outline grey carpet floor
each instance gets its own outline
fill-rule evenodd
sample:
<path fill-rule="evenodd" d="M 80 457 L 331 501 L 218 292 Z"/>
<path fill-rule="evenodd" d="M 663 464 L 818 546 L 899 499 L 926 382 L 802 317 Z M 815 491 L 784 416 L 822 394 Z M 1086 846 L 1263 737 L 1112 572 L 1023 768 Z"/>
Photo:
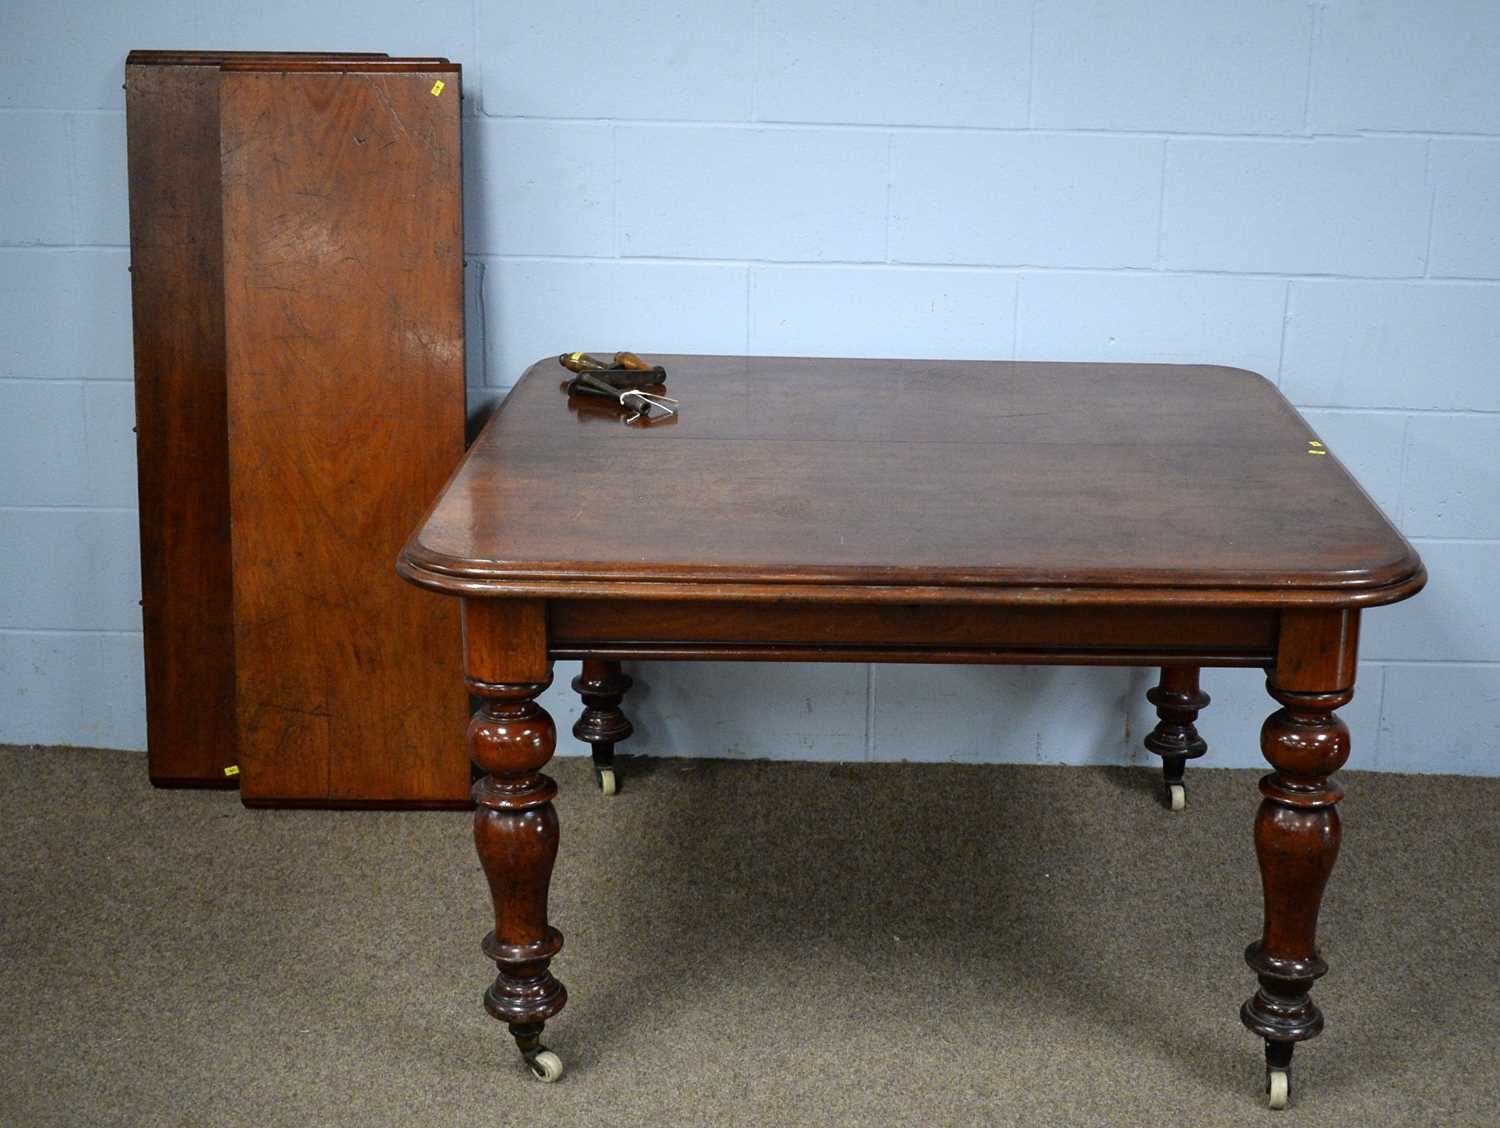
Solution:
<path fill-rule="evenodd" d="M 555 761 L 564 844 L 553 886 L 553 917 L 568 939 L 555 967 L 571 998 L 547 1036 L 569 1065 L 558 1085 L 536 1084 L 478 1000 L 492 971 L 478 950 L 489 910 L 463 813 L 245 811 L 233 793 L 152 791 L 139 754 L 0 748 L 0 1125 L 946 1125 L 1500 1125 L 1500 781 L 1345 773 L 1345 846 L 1323 913 L 1325 1035 L 1297 1051 L 1293 1110 L 1278 1115 L 1262 1108 L 1260 1048 L 1236 1013 L 1253 982 L 1240 957 L 1259 925 L 1258 885 L 1249 834 L 1257 773 L 1191 768 L 1189 810 L 1166 812 L 1147 769 L 628 761 L 625 790 L 607 801 L 593 789 L 584 760 Z"/>

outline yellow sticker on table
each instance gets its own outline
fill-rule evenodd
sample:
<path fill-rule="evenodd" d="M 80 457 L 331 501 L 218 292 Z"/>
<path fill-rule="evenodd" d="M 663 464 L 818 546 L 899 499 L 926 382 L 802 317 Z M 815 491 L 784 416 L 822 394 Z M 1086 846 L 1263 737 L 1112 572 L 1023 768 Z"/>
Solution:
<path fill-rule="evenodd" d="M 232 777 L 240 774 L 240 769 L 238 765 L 229 765 L 224 768 L 223 772 L 226 777 Z"/>
<path fill-rule="evenodd" d="M 436 80 L 431 89 L 431 94 L 434 96 L 439 96 L 445 87 L 445 83 L 441 80 Z"/>

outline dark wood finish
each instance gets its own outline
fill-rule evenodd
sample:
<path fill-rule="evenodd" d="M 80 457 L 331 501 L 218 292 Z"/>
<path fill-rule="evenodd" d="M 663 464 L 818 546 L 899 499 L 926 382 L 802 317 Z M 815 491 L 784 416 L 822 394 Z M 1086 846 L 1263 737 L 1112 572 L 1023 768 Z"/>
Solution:
<path fill-rule="evenodd" d="M 1389 602 L 1408 592 L 1420 566 L 1413 551 L 1331 456 L 1309 457 L 1311 431 L 1271 383 L 1241 370 L 1188 366 L 863 361 L 655 356 L 667 369 L 683 411 L 674 426 L 624 427 L 616 417 L 563 411 L 552 358 L 534 366 L 509 395 L 405 555 L 429 585 L 462 595 L 467 583 L 487 594 L 633 596 L 652 584 L 660 597 L 716 598 L 717 586 L 732 585 L 727 598 L 784 598 L 872 600 L 878 587 L 899 601 L 1037 601 L 1076 588 L 1125 605 L 1152 601 L 1283 606 L 1294 599 L 1326 607 Z M 641 483 L 660 484 L 643 504 Z M 1320 527 L 1317 538 L 1288 534 Z"/>
<path fill-rule="evenodd" d="M 1157 708 L 1159 722 L 1144 740 L 1145 748 L 1162 757 L 1163 775 L 1169 803 L 1173 803 L 1173 788 L 1184 787 L 1185 761 L 1205 755 L 1208 746 L 1196 729 L 1195 723 L 1200 711 L 1210 703 L 1210 697 L 1199 687 L 1200 667 L 1189 665 L 1163 666 L 1159 684 L 1147 693 L 1147 700 Z"/>
<path fill-rule="evenodd" d="M 574 737 L 590 745 L 596 776 L 607 793 L 613 793 L 618 784 L 615 772 L 614 755 L 615 745 L 633 735 L 633 726 L 620 707 L 624 696 L 634 682 L 623 673 L 620 662 L 605 659 L 584 658 L 581 673 L 570 682 L 573 690 L 580 695 L 585 707 L 573 727 Z"/>
<path fill-rule="evenodd" d="M 1082 649 L 1070 652 L 1065 646 L 1041 648 L 958 648 L 935 646 L 903 648 L 886 645 L 875 647 L 847 646 L 820 648 L 798 645 L 687 644 L 637 642 L 625 644 L 602 643 L 585 648 L 574 645 L 554 645 L 550 650 L 555 659 L 609 658 L 658 661 L 689 660 L 892 663 L 925 664 L 1131 666 L 1157 666 L 1167 661 L 1186 661 L 1222 667 L 1260 667 L 1265 660 L 1250 652 L 1220 649 L 1185 652 L 1160 646 L 1141 650 Z"/>
<path fill-rule="evenodd" d="M 547 922 L 547 893 L 558 846 L 558 820 L 552 801 L 557 791 L 556 782 L 539 771 L 553 756 L 556 742 L 555 722 L 534 699 L 552 680 L 546 649 L 545 605 L 537 602 L 508 601 L 464 604 L 465 672 L 467 688 L 483 700 L 468 728 L 470 756 L 483 775 L 474 786 L 474 839 L 491 891 L 496 924 L 483 941 L 484 953 L 495 961 L 499 974 L 483 998 L 490 1015 L 507 1023 L 528 1063 L 545 1050 L 539 1041 L 545 1021 L 563 1009 L 568 994 L 549 970 L 550 961 L 562 947 L 563 936 Z"/>
<path fill-rule="evenodd" d="M 401 555 L 397 569 L 413 583 L 464 599 L 470 687 L 507 702 L 506 731 L 528 748 L 504 758 L 483 749 L 486 765 L 505 763 L 505 795 L 552 796 L 537 769 L 551 752 L 550 730 L 530 708 L 551 657 L 583 657 L 585 688 L 605 688 L 609 661 L 627 657 L 1157 664 L 1162 683 L 1150 693 L 1162 722 L 1146 741 L 1173 768 L 1206 748 L 1196 731 L 1200 666 L 1260 666 L 1283 708 L 1266 723 L 1262 744 L 1271 767 L 1254 833 L 1265 894 L 1265 930 L 1248 955 L 1261 987 L 1244 1009 L 1245 1022 L 1266 1041 L 1268 1066 L 1286 1069 L 1291 1046 L 1322 1027 L 1307 990 L 1323 969 L 1314 946 L 1317 907 L 1338 846 L 1337 788 L 1328 778 L 1348 754 L 1347 733 L 1332 712 L 1352 694 L 1360 610 L 1410 597 L 1426 582 L 1420 560 L 1331 455 L 1308 456 L 1310 430 L 1272 386 L 1250 373 L 1222 368 L 652 357 L 670 370 L 683 415 L 661 427 L 621 427 L 617 414 L 563 402 L 550 358 L 516 386 Z M 530 849 L 480 842 L 497 907 L 501 981 L 488 998 L 534 1059 L 540 1024 L 558 1011 L 561 994 L 544 963 L 557 951 L 540 902 L 555 847 L 551 823 L 539 815 Z"/>
<path fill-rule="evenodd" d="M 1297 608 L 1282 613 L 1274 676 L 1277 685 L 1293 691 L 1323 692 L 1332 687 L 1341 689 L 1353 686 L 1356 672 L 1359 612 L 1351 609 L 1310 610 Z"/>
<path fill-rule="evenodd" d="M 462 622 L 465 673 L 470 682 L 510 684 L 516 682 L 540 683 L 551 678 L 551 663 L 545 651 L 547 632 L 547 607 L 542 601 L 472 601 L 464 604 Z"/>
<path fill-rule="evenodd" d="M 389 560 L 463 451 L 464 391 L 459 75 L 453 63 L 400 60 L 272 63 L 250 60 L 224 64 L 220 80 L 226 345 L 237 705 L 243 797 L 250 804 L 466 804 L 470 773 L 455 721 L 467 711 L 458 672 L 458 609 L 415 598 L 391 573 Z"/>
<path fill-rule="evenodd" d="M 1105 607 L 1076 609 L 1034 606 L 968 606 L 845 603 L 831 607 L 804 603 L 752 604 L 727 599 L 656 604 L 642 600 L 582 599 L 551 601 L 552 647 L 589 651 L 605 645 L 639 642 L 690 644 L 795 645 L 811 648 L 821 660 L 832 660 L 843 646 L 884 646 L 913 649 L 944 645 L 957 649 L 1000 651 L 1057 644 L 1060 633 L 1075 652 L 1082 643 L 1102 651 L 1175 648 L 1189 650 L 1215 647 L 1252 654 L 1262 663 L 1275 653 L 1278 620 L 1274 612 L 1256 608 Z"/>
<path fill-rule="evenodd" d="M 1341 831 L 1336 806 L 1343 792 L 1329 777 L 1345 762 L 1349 753 L 1349 732 L 1333 710 L 1349 702 L 1353 688 L 1334 693 L 1310 694 L 1289 692 L 1270 683 L 1267 690 L 1283 707 L 1269 718 L 1262 730 L 1262 752 L 1275 770 L 1260 781 L 1264 798 L 1255 822 L 1255 839 L 1266 905 L 1263 937 L 1247 949 L 1247 961 L 1260 978 L 1261 988 L 1243 1008 L 1244 1023 L 1264 1037 L 1278 1042 L 1308 1039 L 1322 1030 L 1322 1015 L 1307 995 L 1313 980 L 1327 971 L 1314 946 L 1317 917 L 1325 884 L 1337 856 Z"/>
<path fill-rule="evenodd" d="M 236 761 L 224 372 L 216 68 L 129 64 L 125 67 L 139 513 L 149 775 L 156 785 L 236 785 L 223 771 Z"/>
<path fill-rule="evenodd" d="M 219 65 L 230 58 L 359 58 L 376 56 L 156 51 L 132 51 L 125 66 L 137 459 L 149 776 L 156 786 L 238 786 L 238 777 L 224 775 L 236 761 L 231 574 L 225 389 L 218 99 Z"/>
<path fill-rule="evenodd" d="M 390 58 L 386 52 L 255 51 L 217 51 L 136 49 L 127 54 L 126 65 L 197 66 L 216 69 L 226 62 L 259 61 L 286 64 L 349 60 L 374 60 Z"/>
<path fill-rule="evenodd" d="M 1261 733 L 1262 753 L 1274 769 L 1259 781 L 1263 799 L 1254 823 L 1254 839 L 1262 880 L 1265 910 L 1262 937 L 1247 948 L 1246 959 L 1260 985 L 1240 1011 L 1244 1025 L 1266 1040 L 1267 1070 L 1288 1070 L 1294 1045 L 1322 1032 L 1324 1017 L 1309 995 L 1313 983 L 1328 970 L 1316 947 L 1316 924 L 1324 890 L 1337 857 L 1342 825 L 1336 807 L 1344 792 L 1330 777 L 1350 756 L 1350 730 L 1334 711 L 1353 699 L 1357 650 L 1359 611 L 1289 611 L 1284 616 L 1276 662 L 1267 683 L 1268 692 L 1282 707 L 1267 719 Z"/>

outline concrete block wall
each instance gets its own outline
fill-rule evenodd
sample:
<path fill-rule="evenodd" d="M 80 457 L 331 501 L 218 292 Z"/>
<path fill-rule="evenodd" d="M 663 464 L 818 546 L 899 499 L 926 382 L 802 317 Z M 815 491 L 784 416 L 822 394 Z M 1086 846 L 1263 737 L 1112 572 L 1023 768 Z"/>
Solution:
<path fill-rule="evenodd" d="M 445 54 L 465 64 L 470 402 L 481 411 L 536 357 L 568 348 L 1228 363 L 1273 377 L 1428 559 L 1433 583 L 1416 601 L 1368 616 L 1359 693 L 1346 714 L 1355 732 L 1355 767 L 1492 774 L 1500 770 L 1500 73 L 1500 7 L 1458 0 L 1115 0 L 957 0 L 921 5 L 888 0 L 671 0 L 513 5 L 484 0 L 375 0 L 355 6 L 167 0 L 128 5 L 62 0 L 0 11 L 0 740 L 141 748 L 144 738 L 133 470 L 121 62 L 129 47 L 356 49 Z M 635 748 L 662 754 L 1144 763 L 1148 671 L 730 665 L 637 667 Z M 1254 672 L 1206 673 L 1215 702 L 1202 721 L 1215 764 L 1258 764 L 1255 731 L 1270 707 Z M 563 725 L 577 713 L 562 667 L 548 703 Z"/>

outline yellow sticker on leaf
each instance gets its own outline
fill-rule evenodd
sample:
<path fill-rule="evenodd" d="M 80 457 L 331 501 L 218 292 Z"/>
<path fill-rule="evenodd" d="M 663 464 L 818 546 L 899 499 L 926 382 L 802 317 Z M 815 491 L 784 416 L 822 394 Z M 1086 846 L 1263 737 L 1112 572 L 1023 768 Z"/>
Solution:
<path fill-rule="evenodd" d="M 431 89 L 431 94 L 436 97 L 440 95 L 445 87 L 445 83 L 441 80 L 436 80 Z"/>
<path fill-rule="evenodd" d="M 238 765 L 229 765 L 224 768 L 223 772 L 226 777 L 232 777 L 240 774 L 240 769 Z"/>

